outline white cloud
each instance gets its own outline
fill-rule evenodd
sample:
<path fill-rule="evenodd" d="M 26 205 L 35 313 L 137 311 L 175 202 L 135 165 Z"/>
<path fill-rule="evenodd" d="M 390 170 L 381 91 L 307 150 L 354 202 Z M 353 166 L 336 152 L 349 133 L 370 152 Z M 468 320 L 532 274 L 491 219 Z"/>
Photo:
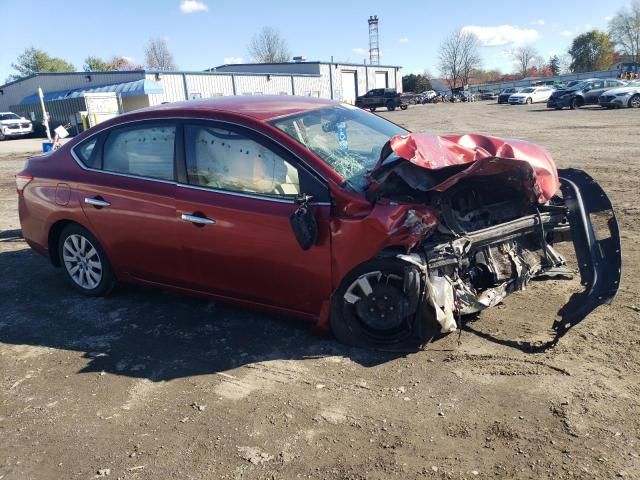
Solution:
<path fill-rule="evenodd" d="M 561 32 L 560 33 L 561 36 L 569 37 L 573 35 L 573 33 L 571 31 L 565 30 Z"/>
<path fill-rule="evenodd" d="M 541 35 L 534 29 L 519 28 L 511 25 L 489 26 L 476 26 L 470 25 L 462 28 L 462 33 L 470 33 L 476 35 L 483 46 L 490 47 L 496 47 L 508 45 L 521 45 L 531 43 L 537 40 Z"/>
<path fill-rule="evenodd" d="M 536 19 L 538 20 L 531 21 L 530 24 L 532 25 L 536 25 L 541 26 L 545 25 L 545 20 L 543 19 Z"/>
<path fill-rule="evenodd" d="M 613 16 L 607 16 L 603 18 L 605 19 L 604 20 L 608 22 L 611 20 L 612 20 Z"/>
<path fill-rule="evenodd" d="M 208 11 L 208 6 L 204 2 L 200 0 L 181 0 L 180 7 L 180 11 L 184 14 L 188 14 L 196 12 L 204 11 Z"/>
<path fill-rule="evenodd" d="M 134 62 L 134 58 L 126 56 L 122 56 L 120 57 L 130 63 L 133 63 Z"/>
<path fill-rule="evenodd" d="M 363 48 L 352 48 L 353 52 L 357 54 L 362 55 L 366 54 L 368 52 Z"/>
<path fill-rule="evenodd" d="M 223 62 L 225 64 L 240 64 L 244 63 L 244 59 L 241 57 L 230 56 L 228 57 L 224 57 Z"/>
<path fill-rule="evenodd" d="M 403 38 L 398 39 L 398 43 L 409 43 L 409 39 L 407 37 L 403 37 Z"/>

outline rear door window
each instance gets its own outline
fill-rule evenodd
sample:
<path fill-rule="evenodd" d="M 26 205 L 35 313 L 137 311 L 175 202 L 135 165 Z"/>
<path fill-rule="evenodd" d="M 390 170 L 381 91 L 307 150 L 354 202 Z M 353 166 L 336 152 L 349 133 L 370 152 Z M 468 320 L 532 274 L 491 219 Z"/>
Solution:
<path fill-rule="evenodd" d="M 102 168 L 106 171 L 163 180 L 174 180 L 174 157 L 176 128 L 175 124 L 163 124 L 165 123 L 118 129 L 111 130 L 104 144 Z"/>

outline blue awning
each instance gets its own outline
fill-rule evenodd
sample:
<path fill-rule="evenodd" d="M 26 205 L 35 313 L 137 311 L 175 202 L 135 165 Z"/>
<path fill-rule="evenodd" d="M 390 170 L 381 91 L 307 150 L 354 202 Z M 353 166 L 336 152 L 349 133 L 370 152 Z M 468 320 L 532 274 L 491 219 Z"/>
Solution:
<path fill-rule="evenodd" d="M 60 100 L 67 98 L 75 98 L 83 96 L 86 93 L 97 93 L 114 92 L 124 97 L 129 97 L 153 94 L 163 94 L 163 87 L 155 81 L 144 79 L 139 80 L 115 84 L 93 87 L 78 88 L 70 90 L 66 90 L 53 92 L 44 92 L 44 101 Z M 20 104 L 26 105 L 40 102 L 37 93 L 23 98 Z"/>

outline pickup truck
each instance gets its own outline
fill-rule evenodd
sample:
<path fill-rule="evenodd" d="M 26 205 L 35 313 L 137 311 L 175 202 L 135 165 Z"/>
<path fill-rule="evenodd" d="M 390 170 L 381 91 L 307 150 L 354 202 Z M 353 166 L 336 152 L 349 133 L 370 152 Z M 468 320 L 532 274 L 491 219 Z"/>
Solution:
<path fill-rule="evenodd" d="M 401 99 L 401 95 L 394 88 L 379 88 L 371 90 L 364 95 L 357 97 L 355 103 L 356 107 L 370 110 L 371 112 L 375 111 L 377 107 L 385 107 L 390 111 L 394 111 L 397 107 L 405 111 L 409 105 Z"/>

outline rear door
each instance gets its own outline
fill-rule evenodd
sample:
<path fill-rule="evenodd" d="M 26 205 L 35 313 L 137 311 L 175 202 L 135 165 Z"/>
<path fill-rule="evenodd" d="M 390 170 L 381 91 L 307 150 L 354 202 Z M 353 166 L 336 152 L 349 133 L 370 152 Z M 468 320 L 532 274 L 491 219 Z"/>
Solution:
<path fill-rule="evenodd" d="M 177 192 L 178 217 L 182 219 L 178 230 L 182 242 L 181 267 L 180 272 L 183 283 L 191 289 L 209 292 L 227 297 L 280 307 L 318 315 L 323 300 L 329 298 L 331 291 L 331 268 L 329 222 L 330 207 L 327 187 L 307 168 L 287 151 L 256 132 L 222 123 L 208 122 L 184 123 L 184 149 L 185 183 L 179 184 Z M 296 241 L 289 218 L 297 208 L 295 197 L 302 193 L 313 196 L 312 206 L 318 225 L 318 241 L 308 250 L 303 250 Z"/>
<path fill-rule="evenodd" d="M 155 122 L 138 122 L 121 127 L 116 127 L 98 137 L 94 137 L 74 148 L 74 155 L 86 170 L 83 183 L 75 185 L 84 212 L 92 229 L 105 249 L 111 262 L 118 272 L 129 274 L 137 278 L 160 283 L 173 283 L 177 255 L 175 203 L 176 184 L 174 163 L 176 122 Z"/>

